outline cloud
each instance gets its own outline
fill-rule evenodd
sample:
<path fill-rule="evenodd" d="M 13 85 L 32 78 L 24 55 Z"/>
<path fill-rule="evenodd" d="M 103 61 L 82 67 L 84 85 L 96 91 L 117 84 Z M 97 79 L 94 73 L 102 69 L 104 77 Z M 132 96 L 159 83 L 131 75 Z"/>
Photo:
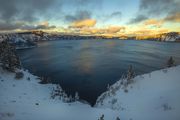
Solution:
<path fill-rule="evenodd" d="M 110 16 L 111 17 L 119 17 L 119 19 L 122 15 L 123 14 L 119 11 L 115 11 L 117 12 L 113 12 Z"/>
<path fill-rule="evenodd" d="M 167 13 L 170 14 L 170 13 L 172 14 L 178 12 L 176 11 L 180 11 L 180 1 L 178 0 L 141 0 L 140 7 L 140 11 L 142 11 L 149 15 L 158 16 L 164 14 L 166 15 Z"/>
<path fill-rule="evenodd" d="M 149 19 L 145 21 L 144 20 L 144 25 L 152 26 L 157 27 L 161 27 L 163 25 L 164 21 L 165 20 L 159 20 L 153 19 Z"/>
<path fill-rule="evenodd" d="M 34 21 L 39 18 L 38 17 L 42 12 L 44 16 L 46 12 L 52 5 L 53 5 L 56 0 L 30 0 L 26 1 L 22 0 L 0 0 L 0 19 L 6 21 L 18 20 L 25 21 Z"/>
<path fill-rule="evenodd" d="M 122 29 L 124 32 L 125 28 L 126 27 L 122 27 L 117 26 L 113 27 L 107 27 L 109 28 L 105 31 L 108 33 L 117 33 L 121 31 Z"/>
<path fill-rule="evenodd" d="M 149 18 L 143 15 L 139 15 L 137 16 L 136 17 L 131 19 L 129 22 L 131 24 L 138 23 L 143 21 Z"/>
<path fill-rule="evenodd" d="M 178 0 L 140 0 L 140 4 L 137 16 L 136 17 L 131 19 L 130 22 L 131 23 L 136 23 L 140 22 L 149 18 L 165 18 L 170 21 L 174 21 L 175 20 L 170 18 L 175 18 L 171 16 L 173 16 L 178 17 L 176 16 L 177 14 L 180 10 L 180 1 Z"/>
<path fill-rule="evenodd" d="M 109 26 L 111 27 L 103 28 L 93 28 L 95 27 L 91 28 L 84 28 L 80 29 L 77 31 L 75 32 L 78 32 L 80 34 L 95 35 L 117 35 L 119 33 L 123 33 L 124 32 L 126 28 L 122 26 Z"/>
<path fill-rule="evenodd" d="M 16 30 L 18 29 L 25 30 L 37 30 L 42 29 L 40 30 L 44 29 L 42 30 L 48 29 L 52 29 L 57 27 L 53 25 L 49 25 L 49 23 L 47 21 L 45 22 L 40 23 L 36 24 L 31 24 L 27 22 L 8 22 L 0 21 L 0 31 Z"/>
<path fill-rule="evenodd" d="M 53 25 L 49 25 L 49 22 L 48 21 L 44 21 L 42 22 L 41 22 L 35 25 L 30 25 L 32 24 L 28 25 L 26 24 L 20 27 L 20 29 L 25 30 L 43 30 L 56 28 L 57 27 Z"/>
<path fill-rule="evenodd" d="M 180 22 L 180 12 L 178 12 L 175 14 L 169 15 L 164 18 L 165 21 L 169 21 Z"/>
<path fill-rule="evenodd" d="M 83 20 L 79 20 L 72 23 L 69 27 L 72 28 L 80 28 L 93 27 L 96 25 L 96 20 L 92 19 L 87 19 Z"/>
<path fill-rule="evenodd" d="M 26 0 L 28 1 L 22 0 L 0 0 L 0 31 L 6 30 L 25 29 L 25 28 L 32 29 L 37 29 L 50 27 L 51 26 L 37 25 L 33 25 L 33 23 L 39 21 L 41 17 L 42 18 L 46 16 L 48 16 L 48 12 L 56 1 L 57 0 Z"/>
<path fill-rule="evenodd" d="M 63 13 L 62 9 L 69 9 L 72 7 L 76 9 L 77 9 L 76 13 L 68 15 L 65 16 L 65 20 L 69 22 L 73 22 L 81 20 L 89 19 L 93 19 L 91 17 L 91 13 L 86 9 L 94 9 L 99 8 L 102 4 L 102 0 L 67 0 L 19 0 L 0 0 L 0 30 L 11 30 L 25 28 L 31 29 L 40 28 L 47 28 L 47 26 L 33 24 L 42 20 L 48 20 L 52 19 L 57 21 L 58 19 L 62 17 L 64 13 Z M 28 24 L 20 24 L 17 22 L 28 22 Z M 53 14 L 57 11 L 61 13 L 63 14 Z M 51 28 L 56 26 L 49 26 Z"/>
<path fill-rule="evenodd" d="M 71 22 L 81 20 L 90 19 L 91 17 L 91 13 L 89 11 L 85 10 L 81 11 L 83 10 L 79 11 L 76 11 L 75 14 L 71 15 L 66 15 L 65 18 L 66 21 Z"/>
<path fill-rule="evenodd" d="M 15 22 L 16 23 L 10 23 L 6 21 L 0 21 L 0 31 L 9 30 L 14 30 L 23 26 L 23 23 L 19 23 Z"/>

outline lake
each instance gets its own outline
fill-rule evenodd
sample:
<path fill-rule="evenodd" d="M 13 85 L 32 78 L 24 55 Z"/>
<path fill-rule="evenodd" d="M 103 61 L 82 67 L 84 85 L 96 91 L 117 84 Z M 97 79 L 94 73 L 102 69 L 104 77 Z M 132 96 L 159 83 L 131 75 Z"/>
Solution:
<path fill-rule="evenodd" d="M 168 59 L 172 55 L 176 63 L 176 64 L 180 64 L 180 43 L 176 43 L 148 41 L 124 40 L 60 40 L 58 41 L 52 41 L 40 42 L 37 48 L 23 50 L 19 50 L 18 53 L 22 62 L 23 67 L 31 72 L 36 75 L 41 76 L 49 77 L 53 82 L 51 83 L 60 84 L 65 91 L 69 94 L 74 95 L 76 90 L 79 94 L 81 99 L 85 100 L 92 104 L 94 104 L 98 96 L 107 89 L 107 84 L 111 85 L 120 79 L 123 74 L 125 74 L 130 64 L 132 65 L 137 75 L 146 73 L 163 68 L 165 67 Z"/>

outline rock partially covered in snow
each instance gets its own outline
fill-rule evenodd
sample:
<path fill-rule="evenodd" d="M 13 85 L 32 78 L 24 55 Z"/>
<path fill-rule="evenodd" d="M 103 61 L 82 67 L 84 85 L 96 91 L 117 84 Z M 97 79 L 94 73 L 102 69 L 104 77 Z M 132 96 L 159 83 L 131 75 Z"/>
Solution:
<path fill-rule="evenodd" d="M 171 32 L 167 33 L 161 34 L 159 40 L 162 41 L 167 41 L 171 42 L 180 41 L 180 34 L 177 32 Z"/>

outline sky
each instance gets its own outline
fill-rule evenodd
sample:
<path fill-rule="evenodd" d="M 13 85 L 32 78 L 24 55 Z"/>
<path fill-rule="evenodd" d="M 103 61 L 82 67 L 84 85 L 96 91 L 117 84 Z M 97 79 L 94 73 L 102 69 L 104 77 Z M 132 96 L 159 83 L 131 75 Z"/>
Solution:
<path fill-rule="evenodd" d="M 48 32 L 59 32 L 63 34 L 93 35 L 116 36 L 147 35 L 151 35 L 174 31 L 176 32 L 180 32 L 180 0 L 0 0 L 0 32 L 15 32 L 35 30 L 42 30 Z"/>

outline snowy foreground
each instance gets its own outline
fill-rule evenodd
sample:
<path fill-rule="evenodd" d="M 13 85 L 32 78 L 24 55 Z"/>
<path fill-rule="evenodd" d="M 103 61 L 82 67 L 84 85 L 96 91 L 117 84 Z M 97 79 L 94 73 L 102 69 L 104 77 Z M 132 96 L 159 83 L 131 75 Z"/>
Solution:
<path fill-rule="evenodd" d="M 50 84 L 39 84 L 39 79 L 35 76 L 27 72 L 23 71 L 24 75 L 22 79 L 18 80 L 14 78 L 15 74 L 5 71 L 0 68 L 0 120 L 98 120 L 103 113 L 104 115 L 104 120 L 114 120 L 118 117 L 122 120 L 180 120 L 180 66 L 171 68 L 157 71 L 147 74 L 135 77 L 134 82 L 130 84 L 127 88 L 124 88 L 119 81 L 109 88 L 109 90 L 101 95 L 98 99 L 98 101 L 94 108 L 86 104 L 78 102 L 70 103 L 64 103 L 60 100 L 50 98 L 50 95 L 54 86 Z"/>

